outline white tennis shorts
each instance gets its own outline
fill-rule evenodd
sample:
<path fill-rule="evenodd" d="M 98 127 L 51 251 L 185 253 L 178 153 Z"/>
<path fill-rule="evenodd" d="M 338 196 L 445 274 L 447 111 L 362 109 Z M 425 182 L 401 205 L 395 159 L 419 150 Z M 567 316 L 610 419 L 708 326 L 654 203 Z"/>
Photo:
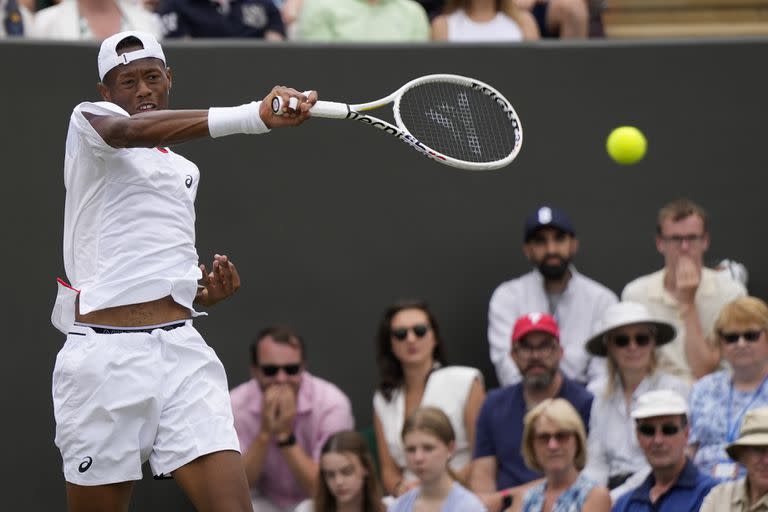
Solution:
<path fill-rule="evenodd" d="M 207 345 L 190 320 L 180 327 L 170 330 L 155 329 L 150 333 L 98 334 L 89 327 L 74 325 L 56 359 L 52 387 L 56 428 L 55 442 L 62 454 L 64 475 L 67 482 L 79 485 L 98 485 L 142 479 L 141 464 L 148 460 L 154 475 L 168 474 L 202 455 L 223 450 L 240 450 L 235 430 L 225 371 L 214 350 Z"/>

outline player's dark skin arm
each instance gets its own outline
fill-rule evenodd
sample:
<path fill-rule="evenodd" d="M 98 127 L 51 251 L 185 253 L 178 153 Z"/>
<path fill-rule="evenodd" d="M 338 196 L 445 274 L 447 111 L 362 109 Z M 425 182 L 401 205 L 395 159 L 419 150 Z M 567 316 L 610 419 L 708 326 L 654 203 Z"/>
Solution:
<path fill-rule="evenodd" d="M 208 110 L 163 110 L 135 114 L 129 117 L 121 116 L 104 116 L 84 113 L 86 118 L 105 142 L 114 148 L 130 148 L 141 147 L 150 148 L 162 146 L 169 146 L 209 136 L 208 119 Z"/>

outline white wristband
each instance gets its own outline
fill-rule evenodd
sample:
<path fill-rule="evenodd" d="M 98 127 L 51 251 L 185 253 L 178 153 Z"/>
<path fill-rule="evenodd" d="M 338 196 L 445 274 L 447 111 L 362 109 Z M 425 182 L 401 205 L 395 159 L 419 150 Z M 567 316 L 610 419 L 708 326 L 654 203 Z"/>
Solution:
<path fill-rule="evenodd" d="M 214 138 L 235 134 L 259 134 L 268 133 L 270 130 L 261 119 L 259 110 L 260 110 L 261 101 L 257 101 L 235 107 L 213 107 L 209 108 L 208 120 L 209 134 Z"/>

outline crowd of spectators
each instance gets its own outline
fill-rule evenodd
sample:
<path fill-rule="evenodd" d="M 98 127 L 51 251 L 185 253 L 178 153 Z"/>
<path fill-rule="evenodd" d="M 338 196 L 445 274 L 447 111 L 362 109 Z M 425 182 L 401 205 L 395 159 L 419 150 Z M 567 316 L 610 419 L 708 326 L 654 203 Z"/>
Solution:
<path fill-rule="evenodd" d="M 348 399 L 340 389 L 306 372 L 303 339 L 287 327 L 273 327 L 260 332 L 251 348 L 253 379 L 232 390 L 233 407 L 255 510 L 291 511 L 298 503 L 300 512 L 342 510 L 545 511 L 693 511 L 729 500 L 744 506 L 716 510 L 764 510 L 768 499 L 768 304 L 746 294 L 746 270 L 735 262 L 709 269 L 703 263 L 709 244 L 708 216 L 700 205 L 680 198 L 659 209 L 655 246 L 664 260 L 664 268 L 627 284 L 619 300 L 609 289 L 577 272 L 572 261 L 579 247 L 575 226 L 566 213 L 550 205 L 538 207 L 523 223 L 523 250 L 534 270 L 498 286 L 489 303 L 488 348 L 502 386 L 486 393 L 483 375 L 472 367 L 448 365 L 438 319 L 423 300 L 401 300 L 385 309 L 378 328 L 375 346 L 380 379 L 373 393 L 373 427 L 366 429 L 379 466 L 369 486 L 371 452 L 359 449 Z M 351 447 L 345 452 L 333 440 L 339 431 L 345 432 Z M 355 490 L 334 476 L 344 464 Z M 365 508 L 355 505 L 367 500 L 374 504 Z"/>
<path fill-rule="evenodd" d="M 515 42 L 545 38 L 582 38 L 602 36 L 600 16 L 602 3 L 591 0 L 0 0 L 0 12 L 3 18 L 0 37 L 24 37 L 59 40 L 101 40 L 120 31 L 133 30 L 148 32 L 160 38 L 252 38 L 274 41 L 288 40 L 318 42 L 377 42 L 408 43 L 429 41 L 494 42 Z"/>

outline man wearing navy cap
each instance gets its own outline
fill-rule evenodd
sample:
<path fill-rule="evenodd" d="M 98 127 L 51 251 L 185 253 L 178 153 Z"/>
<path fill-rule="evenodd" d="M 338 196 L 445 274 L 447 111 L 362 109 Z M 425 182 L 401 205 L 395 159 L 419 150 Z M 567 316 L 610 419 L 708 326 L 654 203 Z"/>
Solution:
<path fill-rule="evenodd" d="M 495 366 L 500 385 L 516 384 L 521 378 L 520 373 L 509 355 L 509 339 L 515 320 L 522 315 L 535 311 L 544 311 L 556 318 L 561 330 L 561 343 L 565 352 L 560 367 L 567 376 L 581 383 L 586 384 L 605 373 L 604 361 L 589 355 L 584 348 L 584 343 L 591 335 L 605 308 L 617 302 L 617 296 L 606 287 L 577 272 L 571 261 L 578 250 L 579 244 L 572 222 L 564 212 L 550 206 L 540 206 L 525 220 L 523 252 L 535 268 L 528 273 L 499 285 L 490 299 L 488 319 L 488 335 L 491 359 Z"/>

